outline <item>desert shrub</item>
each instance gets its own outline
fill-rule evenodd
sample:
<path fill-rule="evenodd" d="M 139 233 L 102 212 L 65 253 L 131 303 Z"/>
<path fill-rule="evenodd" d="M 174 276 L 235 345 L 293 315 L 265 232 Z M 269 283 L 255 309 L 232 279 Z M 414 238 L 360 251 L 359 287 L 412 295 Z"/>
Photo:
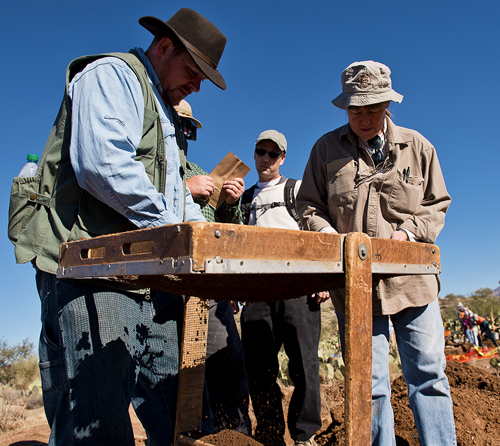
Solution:
<path fill-rule="evenodd" d="M 15 429 L 19 426 L 20 422 L 24 419 L 23 414 L 25 407 L 25 403 L 22 397 L 22 392 L 18 390 L 5 387 L 1 390 L 0 403 L 0 432 L 4 432 Z"/>
<path fill-rule="evenodd" d="M 30 383 L 32 383 L 39 374 L 38 365 L 38 359 L 34 351 L 34 344 L 26 339 L 20 344 L 10 345 L 2 338 L 0 341 L 0 384 L 7 385 L 14 388 L 27 390 Z"/>
<path fill-rule="evenodd" d="M 26 408 L 28 410 L 30 410 L 37 409 L 43 406 L 43 398 L 41 393 L 38 387 L 37 386 L 33 386 L 32 390 L 26 394 L 25 398 Z"/>
<path fill-rule="evenodd" d="M 284 350 L 283 346 L 278 354 L 279 370 L 277 380 L 278 383 L 283 386 L 293 386 L 293 382 L 289 375 L 288 367 L 289 359 Z"/>

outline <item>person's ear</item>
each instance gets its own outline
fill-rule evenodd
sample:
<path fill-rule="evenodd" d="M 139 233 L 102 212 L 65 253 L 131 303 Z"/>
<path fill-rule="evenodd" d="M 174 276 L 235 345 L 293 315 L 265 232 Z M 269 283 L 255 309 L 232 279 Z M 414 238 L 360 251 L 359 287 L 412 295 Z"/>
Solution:
<path fill-rule="evenodd" d="M 168 37 L 163 37 L 160 41 L 158 45 L 158 56 L 161 57 L 165 56 L 172 47 L 173 49 L 173 41 Z"/>

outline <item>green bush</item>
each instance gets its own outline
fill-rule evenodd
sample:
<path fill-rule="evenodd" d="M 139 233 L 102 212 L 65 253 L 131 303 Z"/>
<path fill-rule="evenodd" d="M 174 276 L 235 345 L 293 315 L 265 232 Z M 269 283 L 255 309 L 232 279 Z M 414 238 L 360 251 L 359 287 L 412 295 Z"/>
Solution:
<path fill-rule="evenodd" d="M 22 343 L 11 346 L 2 338 L 0 341 L 0 384 L 7 385 L 13 388 L 27 390 L 30 384 L 39 376 L 38 361 L 37 355 L 34 352 L 34 344 L 25 338 Z"/>

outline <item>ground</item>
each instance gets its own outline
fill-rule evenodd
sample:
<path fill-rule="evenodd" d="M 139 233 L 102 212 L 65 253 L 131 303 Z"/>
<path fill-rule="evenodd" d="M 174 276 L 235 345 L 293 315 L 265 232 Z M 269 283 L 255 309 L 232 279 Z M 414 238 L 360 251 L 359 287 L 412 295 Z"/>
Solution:
<path fill-rule="evenodd" d="M 454 411 L 458 446 L 500 446 L 500 378 L 488 359 L 480 359 L 465 363 L 452 360 L 448 361 L 447 369 L 454 405 Z M 345 436 L 343 425 L 343 388 L 342 381 L 338 381 L 333 384 L 322 384 L 322 406 L 323 426 L 316 436 L 316 440 L 320 446 L 345 445 Z M 22 425 L 16 430 L 0 435 L 0 446 L 46 446 L 49 435 L 49 429 L 44 419 L 42 408 L 31 411 L 24 411 Z M 419 442 L 406 394 L 407 389 L 403 379 L 399 377 L 392 384 L 393 391 L 392 400 L 395 416 L 395 426 L 398 446 L 418 446 Z M 259 446 L 259 443 L 248 437 L 228 431 L 207 437 L 203 437 L 202 441 L 215 446 Z M 146 436 L 141 426 L 131 411 L 136 438 L 136 445 L 144 445 Z M 285 411 L 291 394 L 291 388 L 282 388 Z M 290 437 L 286 437 L 287 445 L 293 444 Z M 446 354 L 457 354 L 461 352 L 450 351 Z"/>

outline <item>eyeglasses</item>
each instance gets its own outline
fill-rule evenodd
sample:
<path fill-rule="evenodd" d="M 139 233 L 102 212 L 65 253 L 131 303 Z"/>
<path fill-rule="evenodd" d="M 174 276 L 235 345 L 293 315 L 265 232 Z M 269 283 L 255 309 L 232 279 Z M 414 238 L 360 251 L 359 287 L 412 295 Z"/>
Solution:
<path fill-rule="evenodd" d="M 260 156 L 265 156 L 266 152 L 271 159 L 277 159 L 283 155 L 283 154 L 281 151 L 280 153 L 272 151 L 267 151 L 263 149 L 259 148 L 255 148 L 255 153 Z"/>
<path fill-rule="evenodd" d="M 383 174 L 387 173 L 393 168 L 394 164 L 390 156 L 383 158 L 383 162 L 378 163 L 374 169 L 370 169 L 366 172 L 361 172 L 363 173 L 358 172 L 355 178 L 355 188 L 359 187 L 360 185 L 372 180 L 375 176 L 379 174 Z"/>
<path fill-rule="evenodd" d="M 187 140 L 191 140 L 196 141 L 197 135 L 197 126 L 195 121 L 191 119 L 181 117 L 181 124 L 182 130 Z"/>

